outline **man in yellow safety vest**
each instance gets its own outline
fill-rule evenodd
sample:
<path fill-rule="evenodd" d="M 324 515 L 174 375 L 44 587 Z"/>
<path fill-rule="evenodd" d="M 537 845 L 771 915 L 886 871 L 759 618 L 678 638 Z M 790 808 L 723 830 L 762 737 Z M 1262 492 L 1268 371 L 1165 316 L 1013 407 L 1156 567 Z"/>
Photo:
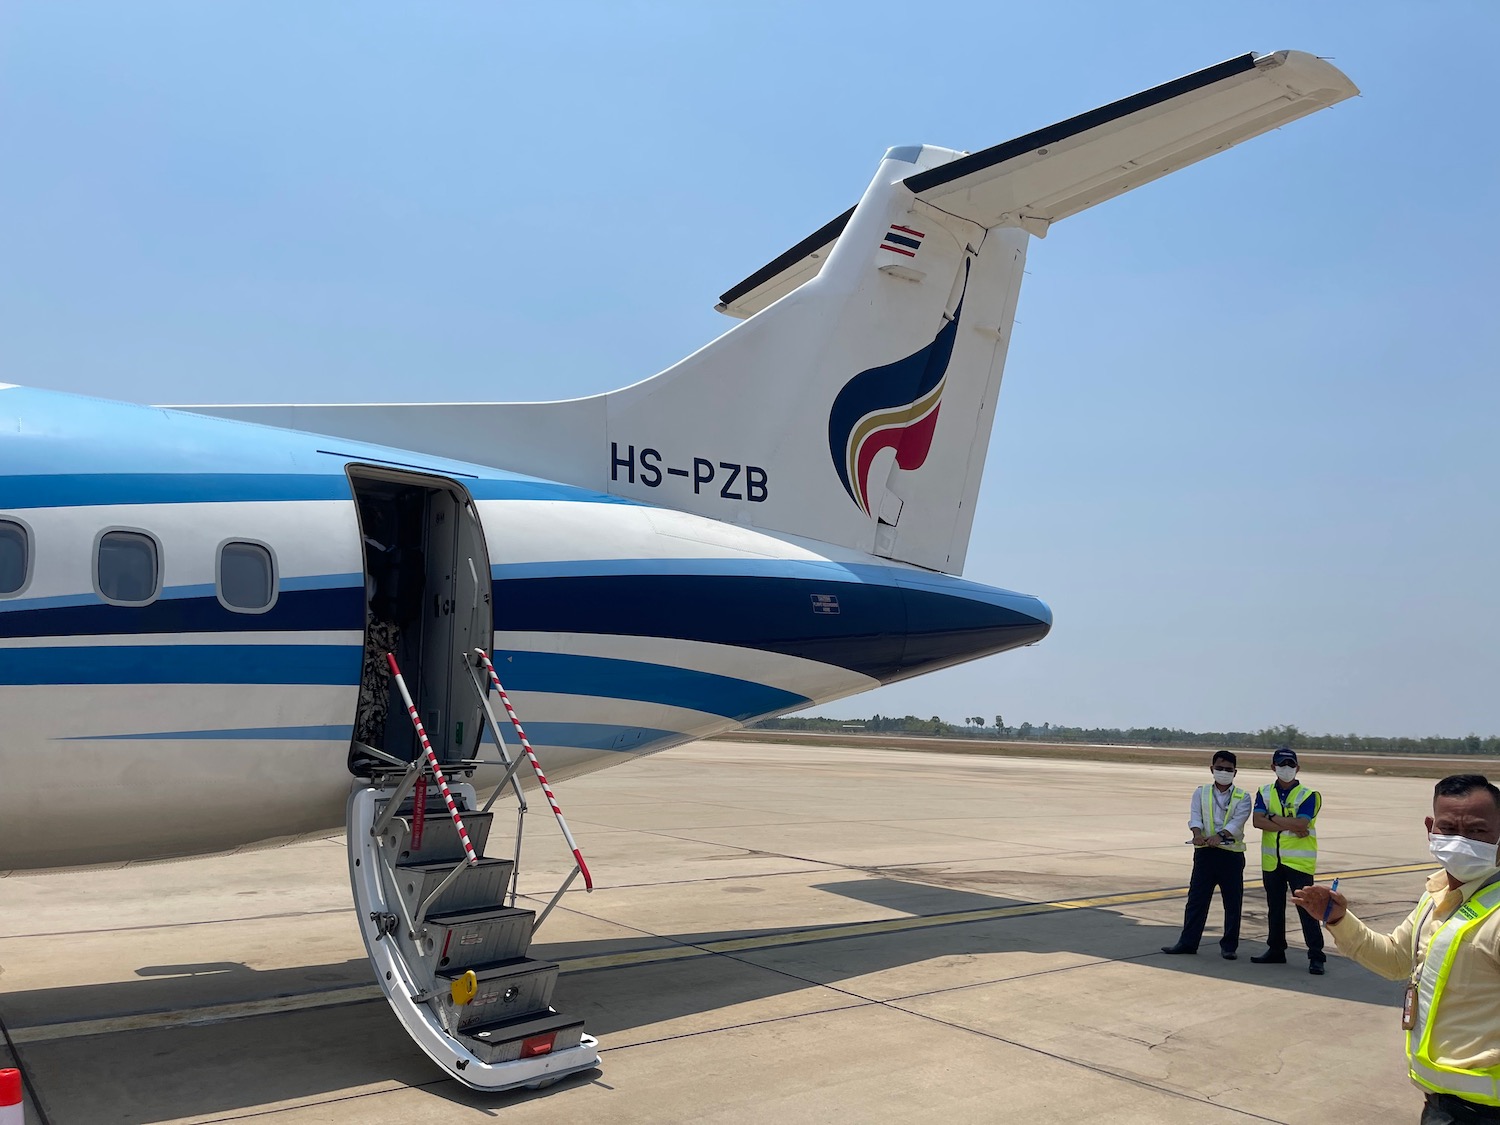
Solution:
<path fill-rule="evenodd" d="M 1298 757 L 1289 747 L 1279 747 L 1272 755 L 1272 766 L 1278 780 L 1257 792 L 1253 822 L 1262 832 L 1262 879 L 1267 901 L 1268 929 L 1268 950 L 1250 959 L 1255 964 L 1286 963 L 1286 894 L 1314 884 L 1317 854 L 1316 823 L 1321 807 L 1321 795 L 1297 781 Z M 1309 956 L 1309 971 L 1314 975 L 1324 975 L 1326 955 L 1319 920 L 1299 908 L 1298 913 Z"/>
<path fill-rule="evenodd" d="M 1432 816 L 1426 819 L 1430 850 L 1444 869 L 1431 875 L 1416 909 L 1388 936 L 1375 933 L 1349 911 L 1344 896 L 1318 884 L 1298 891 L 1293 897 L 1300 907 L 1325 920 L 1341 952 L 1387 979 L 1408 981 L 1402 1017 L 1410 1079 L 1427 1094 L 1421 1125 L 1489 1125 L 1500 1122 L 1500 858 L 1500 790 L 1480 774 L 1448 776 L 1435 786 Z"/>
<path fill-rule="evenodd" d="M 1220 945 L 1222 958 L 1236 959 L 1240 931 L 1245 861 L 1244 830 L 1252 808 L 1249 794 L 1233 785 L 1238 761 L 1231 751 L 1218 751 L 1211 760 L 1212 782 L 1199 787 L 1193 794 L 1188 823 L 1195 850 L 1182 932 L 1175 944 L 1161 948 L 1167 954 L 1192 954 L 1198 951 L 1215 888 L 1219 889 L 1224 911 L 1224 927 Z"/>

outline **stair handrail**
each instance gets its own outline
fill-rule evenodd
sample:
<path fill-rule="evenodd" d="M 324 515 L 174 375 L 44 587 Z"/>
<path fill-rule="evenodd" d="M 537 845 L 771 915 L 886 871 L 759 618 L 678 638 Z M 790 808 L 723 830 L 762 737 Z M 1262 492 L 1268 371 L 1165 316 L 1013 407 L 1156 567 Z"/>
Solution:
<path fill-rule="evenodd" d="M 478 858 L 437 757 L 430 744 L 429 740 L 405 683 L 394 655 L 387 652 L 386 657 L 393 676 L 425 754 L 428 765 L 436 780 L 465 852 L 467 866 L 478 865 Z"/>
<path fill-rule="evenodd" d="M 568 826 L 555 796 L 521 724 L 514 707 L 500 681 L 488 653 L 476 647 L 474 654 L 477 662 L 483 666 L 489 675 L 490 682 L 499 696 L 515 729 L 522 748 L 538 780 L 540 787 L 548 802 L 585 883 L 585 890 L 592 893 L 593 883 L 590 871 Z"/>

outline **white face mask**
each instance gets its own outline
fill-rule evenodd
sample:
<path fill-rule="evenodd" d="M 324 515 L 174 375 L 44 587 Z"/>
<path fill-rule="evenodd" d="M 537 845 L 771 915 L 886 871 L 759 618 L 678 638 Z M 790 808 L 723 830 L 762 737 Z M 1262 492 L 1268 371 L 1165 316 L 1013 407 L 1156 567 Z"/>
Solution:
<path fill-rule="evenodd" d="M 1276 766 L 1274 771 L 1279 780 L 1289 783 L 1295 779 L 1297 772 L 1296 767 L 1287 765 Z"/>
<path fill-rule="evenodd" d="M 1232 784 L 1235 775 L 1233 771 L 1219 770 L 1213 770 L 1212 775 L 1214 780 L 1217 784 L 1227 786 Z"/>
<path fill-rule="evenodd" d="M 1497 859 L 1497 844 L 1473 840 L 1466 837 L 1431 834 L 1429 838 L 1429 847 L 1432 854 L 1450 875 L 1461 883 L 1466 883 L 1493 873 L 1500 869 L 1500 863 Z"/>

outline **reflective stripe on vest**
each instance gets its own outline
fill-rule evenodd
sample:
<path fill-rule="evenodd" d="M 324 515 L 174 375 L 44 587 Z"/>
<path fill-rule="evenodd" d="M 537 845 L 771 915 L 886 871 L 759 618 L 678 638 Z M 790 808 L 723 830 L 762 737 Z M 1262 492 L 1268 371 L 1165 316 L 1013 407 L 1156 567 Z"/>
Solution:
<path fill-rule="evenodd" d="M 1320 806 L 1320 800 L 1309 823 L 1308 835 L 1302 838 L 1285 831 L 1262 831 L 1262 869 L 1273 872 L 1279 864 L 1310 875 L 1315 874 L 1317 849 L 1316 836 L 1316 822 Z M 1260 790 L 1268 816 L 1295 817 L 1297 809 L 1306 798 L 1317 795 L 1313 791 L 1299 783 L 1283 798 L 1274 783 Z"/>
<path fill-rule="evenodd" d="M 1455 957 L 1463 939 L 1500 907 L 1500 884 L 1492 883 L 1475 894 L 1434 931 L 1422 963 L 1413 1024 L 1405 1036 L 1410 1078 L 1422 1088 L 1485 1105 L 1500 1106 L 1500 1065 L 1480 1070 L 1461 1069 L 1436 1063 L 1431 1054 L 1433 1026 L 1436 1022 L 1436 1010 L 1444 994 Z M 1420 937 L 1420 925 L 1414 929 L 1413 954 L 1414 960 Z M 1431 896 L 1425 894 L 1417 910 L 1419 920 Z"/>
<path fill-rule="evenodd" d="M 1232 786 L 1230 790 L 1223 823 L 1215 823 L 1215 803 L 1213 797 L 1216 787 L 1212 784 L 1199 787 L 1200 817 L 1205 827 L 1205 835 L 1212 836 L 1226 829 L 1234 808 L 1240 800 L 1248 798 L 1248 793 Z M 1242 834 L 1232 842 L 1218 845 L 1220 850 L 1244 853 L 1246 849 Z"/>

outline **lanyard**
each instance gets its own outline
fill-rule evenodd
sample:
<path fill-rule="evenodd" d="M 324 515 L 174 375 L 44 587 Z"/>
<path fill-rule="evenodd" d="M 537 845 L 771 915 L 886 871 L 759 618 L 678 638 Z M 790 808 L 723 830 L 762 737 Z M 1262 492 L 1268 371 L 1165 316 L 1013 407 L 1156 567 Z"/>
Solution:
<path fill-rule="evenodd" d="M 1228 824 L 1232 818 L 1232 813 L 1235 801 L 1235 791 L 1232 783 L 1225 796 L 1224 819 L 1222 825 L 1216 826 L 1214 822 L 1217 811 L 1217 796 L 1219 792 L 1217 785 L 1210 784 L 1210 799 L 1207 812 L 1209 835 L 1213 835 L 1227 830 Z"/>
<path fill-rule="evenodd" d="M 1442 923 L 1435 927 L 1429 940 L 1424 947 L 1422 940 L 1422 933 L 1428 921 L 1436 910 L 1436 900 L 1429 891 L 1427 907 L 1418 920 L 1413 931 L 1413 946 L 1411 983 L 1415 986 L 1420 978 L 1427 955 L 1438 932 L 1442 927 Z"/>

